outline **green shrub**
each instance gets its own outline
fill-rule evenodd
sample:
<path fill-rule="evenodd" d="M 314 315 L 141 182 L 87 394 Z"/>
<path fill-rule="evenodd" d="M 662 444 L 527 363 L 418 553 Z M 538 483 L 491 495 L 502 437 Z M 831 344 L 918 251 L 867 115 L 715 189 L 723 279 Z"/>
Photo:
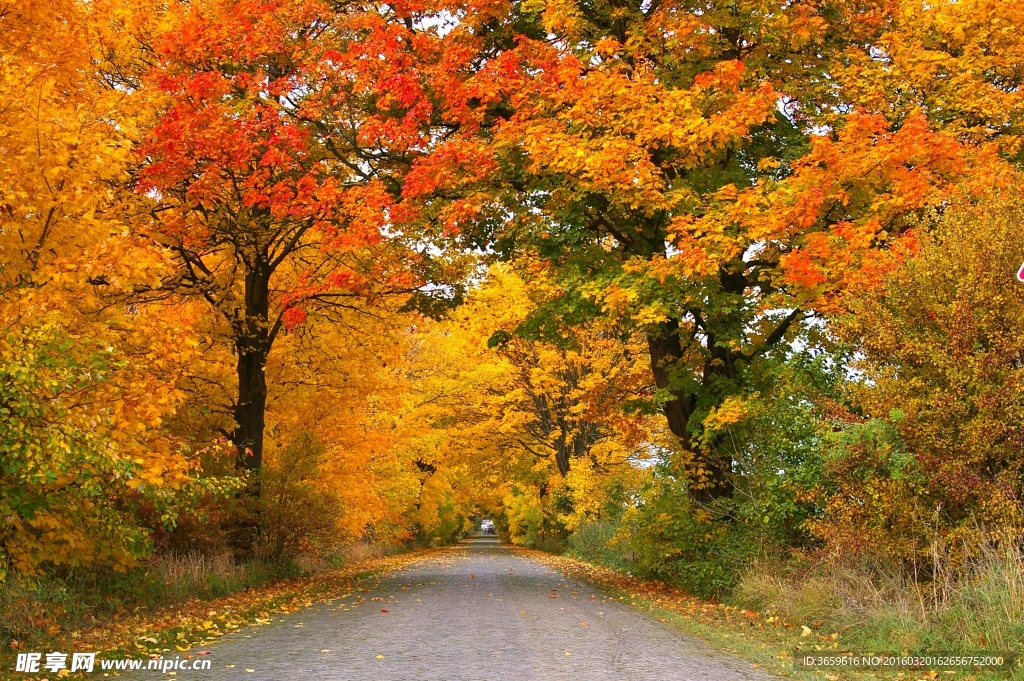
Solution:
<path fill-rule="evenodd" d="M 745 529 L 720 520 L 706 517 L 700 510 L 693 507 L 684 490 L 676 493 L 664 493 L 629 518 L 629 536 L 627 546 L 632 555 L 635 573 L 679 586 L 695 594 L 703 596 L 716 596 L 729 590 L 737 582 L 744 567 L 757 553 L 759 545 L 745 534 Z"/>
<path fill-rule="evenodd" d="M 567 553 L 571 556 L 589 562 L 603 565 L 625 571 L 633 570 L 635 566 L 631 556 L 616 539 L 619 529 L 619 523 L 610 521 L 594 521 L 582 524 L 568 539 L 567 546 Z"/>

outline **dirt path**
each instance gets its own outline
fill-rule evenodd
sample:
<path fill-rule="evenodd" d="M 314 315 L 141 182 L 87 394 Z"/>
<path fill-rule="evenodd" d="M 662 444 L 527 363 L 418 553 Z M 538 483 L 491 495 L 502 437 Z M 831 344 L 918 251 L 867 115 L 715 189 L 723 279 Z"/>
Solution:
<path fill-rule="evenodd" d="M 321 604 L 287 615 L 276 615 L 269 626 L 242 629 L 209 647 L 210 671 L 177 671 L 179 680 L 311 681 L 484 681 L 501 680 L 530 681 L 723 680 L 771 678 L 741 659 L 729 657 L 627 605 L 608 599 L 589 585 L 573 580 L 490 538 L 476 538 L 380 578 L 377 582 L 328 604 Z M 153 672 L 132 678 L 169 678 Z"/>

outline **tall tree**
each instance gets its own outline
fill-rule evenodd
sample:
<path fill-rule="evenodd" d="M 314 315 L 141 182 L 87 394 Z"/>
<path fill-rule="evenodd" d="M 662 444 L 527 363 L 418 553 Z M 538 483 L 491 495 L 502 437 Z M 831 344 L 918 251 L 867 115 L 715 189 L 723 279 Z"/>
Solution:
<path fill-rule="evenodd" d="M 691 464 L 690 491 L 700 502 L 731 494 L 734 465 L 724 448 L 701 441 L 702 420 L 726 399 L 745 390 L 750 366 L 782 343 L 811 315 L 831 307 L 850 280 L 872 275 L 872 251 L 886 248 L 905 230 L 907 214 L 940 199 L 977 150 L 960 127 L 939 124 L 945 113 L 913 95 L 896 110 L 890 93 L 864 90 L 866 74 L 896 64 L 884 48 L 912 28 L 898 16 L 899 3 L 715 1 L 550 2 L 541 11 L 524 2 L 514 20 L 530 23 L 512 43 L 498 31 L 480 68 L 464 78 L 465 105 L 449 112 L 461 130 L 414 171 L 409 191 L 448 199 L 443 209 L 430 202 L 429 214 L 476 243 L 487 242 L 498 252 L 531 251 L 554 264 L 565 293 L 545 314 L 562 320 L 551 329 L 596 315 L 622 316 L 645 334 L 660 408 Z M 978 65 L 976 81 L 1010 93 Z M 1014 110 L 1005 106 L 992 119 Z"/>
<path fill-rule="evenodd" d="M 431 262 L 409 246 L 413 235 L 403 233 L 393 219 L 410 155 L 429 141 L 428 126 L 432 109 L 423 77 L 412 67 L 416 59 L 427 59 L 434 42 L 414 30 L 410 14 L 372 4 L 342 4 L 314 1 L 282 4 L 245 0 L 206 0 L 173 8 L 168 29 L 156 46 L 159 63 L 147 76 L 148 83 L 166 94 L 165 107 L 143 146 L 137 188 L 153 197 L 154 238 L 172 253 L 178 268 L 147 295 L 185 295 L 203 300 L 220 316 L 237 360 L 237 395 L 232 409 L 236 426 L 230 435 L 237 448 L 239 467 L 257 471 L 262 464 L 267 396 L 266 365 L 268 356 L 281 331 L 302 323 L 309 314 L 329 316 L 341 310 L 370 313 L 390 298 L 400 305 L 425 281 Z"/>

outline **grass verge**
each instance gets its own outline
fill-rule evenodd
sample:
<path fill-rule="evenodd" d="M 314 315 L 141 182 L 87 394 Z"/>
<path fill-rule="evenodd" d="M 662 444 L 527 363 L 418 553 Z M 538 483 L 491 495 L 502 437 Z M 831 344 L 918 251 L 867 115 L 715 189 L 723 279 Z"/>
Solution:
<path fill-rule="evenodd" d="M 101 651 L 105 657 L 147 658 L 169 653 L 189 659 L 195 647 L 214 643 L 222 636 L 244 626 L 269 624 L 274 613 L 288 613 L 320 602 L 329 601 L 379 574 L 402 568 L 440 549 L 420 549 L 400 554 L 369 559 L 339 568 L 276 581 L 212 600 L 194 599 L 150 612 L 112 618 L 83 629 L 40 634 L 0 652 L 0 679 L 14 678 L 14 660 L 18 650 L 41 651 Z M 88 678 L 77 673 L 66 678 Z"/>
<path fill-rule="evenodd" d="M 943 679 L 962 681 L 986 681 L 998 679 L 1024 681 L 1024 670 L 1019 659 L 1013 671 L 981 672 L 974 670 L 846 670 L 839 668 L 808 670 L 793 665 L 796 651 L 811 653 L 872 652 L 870 648 L 862 648 L 853 634 L 827 629 L 816 630 L 778 615 L 695 597 L 681 590 L 660 582 L 633 577 L 623 572 L 564 556 L 559 556 L 532 549 L 517 549 L 565 575 L 592 584 L 611 596 L 645 610 L 660 620 L 705 640 L 713 647 L 748 660 L 753 668 L 759 668 L 773 675 L 809 681 L 866 681 L 871 678 L 901 681 Z"/>

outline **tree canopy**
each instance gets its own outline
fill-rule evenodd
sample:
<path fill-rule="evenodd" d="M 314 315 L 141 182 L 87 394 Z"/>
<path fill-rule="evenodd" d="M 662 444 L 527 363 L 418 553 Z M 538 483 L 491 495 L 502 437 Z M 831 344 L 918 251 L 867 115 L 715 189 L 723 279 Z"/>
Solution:
<path fill-rule="evenodd" d="M 1024 8 L 1010 0 L 550 0 L 457 1 L 203 0 L 159 3 L 43 0 L 0 6 L 0 575 L 109 566 L 125 571 L 158 552 L 206 550 L 211 542 L 240 558 L 322 556 L 346 542 L 453 542 L 485 514 L 514 542 L 548 547 L 600 535 L 648 573 L 713 593 L 731 584 L 737 565 L 763 549 L 877 551 L 892 559 L 927 563 L 937 543 L 1013 536 L 1021 524 L 1020 347 L 1013 334 L 1024 292 L 1017 280 L 1024 97 Z"/>

